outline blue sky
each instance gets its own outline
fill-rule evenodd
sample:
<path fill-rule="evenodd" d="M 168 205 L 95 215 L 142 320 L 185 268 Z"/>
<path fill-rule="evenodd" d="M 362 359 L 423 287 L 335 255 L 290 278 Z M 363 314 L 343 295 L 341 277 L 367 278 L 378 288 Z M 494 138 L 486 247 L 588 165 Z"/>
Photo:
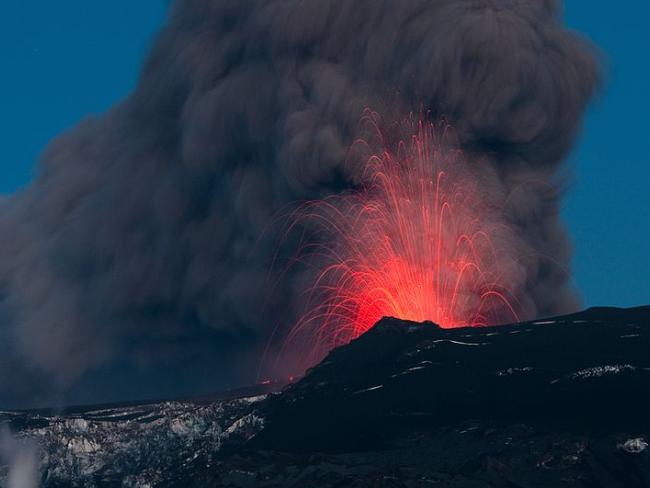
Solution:
<path fill-rule="evenodd" d="M 564 207 L 564 216 L 575 244 L 574 278 L 587 306 L 603 304 L 625 306 L 650 303 L 650 151 L 646 120 L 650 110 L 650 67 L 647 62 L 650 45 L 647 22 L 650 17 L 650 3 L 646 0 L 629 0 L 614 7 L 611 2 L 568 0 L 565 8 L 566 22 L 599 45 L 607 63 L 606 82 L 603 93 L 589 111 L 582 136 L 570 160 L 571 184 Z M 163 21 L 168 0 L 114 0 L 110 2 L 90 2 L 83 0 L 45 1 L 3 0 L 0 9 L 0 57 L 3 67 L 0 85 L 2 156 L 0 163 L 0 193 L 11 193 L 29 182 L 34 164 L 47 142 L 89 113 L 100 113 L 127 94 L 135 83 L 139 67 L 156 31 Z"/>
<path fill-rule="evenodd" d="M 570 162 L 573 173 L 573 183 L 567 196 L 564 214 L 575 246 L 574 273 L 576 284 L 583 294 L 586 304 L 608 304 L 625 306 L 650 304 L 650 184 L 650 138 L 647 133 L 650 110 L 650 66 L 647 61 L 650 50 L 650 34 L 648 30 L 650 3 L 646 0 L 628 0 L 621 2 L 567 0 L 565 10 L 567 24 L 583 33 L 600 47 L 605 57 L 606 73 L 604 91 L 589 111 L 580 141 Z"/>
<path fill-rule="evenodd" d="M 167 0 L 120 0 L 104 1 L 70 0 L 55 1 L 43 0 L 1 0 L 0 5 L 0 58 L 3 65 L 0 87 L 2 149 L 0 165 L 0 192 L 10 193 L 30 180 L 34 163 L 47 143 L 60 132 L 71 127 L 88 113 L 100 113 L 127 94 L 135 83 L 139 68 L 156 31 L 160 28 L 165 16 Z"/>

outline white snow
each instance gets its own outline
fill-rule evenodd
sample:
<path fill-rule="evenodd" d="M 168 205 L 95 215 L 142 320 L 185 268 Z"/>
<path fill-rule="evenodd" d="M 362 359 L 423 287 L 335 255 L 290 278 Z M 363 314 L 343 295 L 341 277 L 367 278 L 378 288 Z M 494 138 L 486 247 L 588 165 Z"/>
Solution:
<path fill-rule="evenodd" d="M 89 439 L 81 438 L 72 438 L 68 443 L 68 448 L 76 454 L 89 454 L 97 452 L 100 450 L 101 446 L 97 443 Z"/>
<path fill-rule="evenodd" d="M 249 438 L 264 427 L 264 419 L 252 413 L 246 415 L 232 423 L 224 432 L 226 438 L 234 434 L 241 434 Z"/>
<path fill-rule="evenodd" d="M 76 419 L 71 419 L 68 423 L 69 427 L 77 432 L 82 433 L 87 431 L 89 426 L 89 424 L 87 420 L 79 418 L 74 418 Z"/>
<path fill-rule="evenodd" d="M 618 445 L 618 448 L 630 453 L 634 454 L 638 454 L 642 452 L 647 449 L 648 445 L 644 438 L 641 437 L 629 439 L 623 443 Z"/>
<path fill-rule="evenodd" d="M 410 368 L 409 368 L 405 371 L 412 372 L 422 370 L 426 368 L 426 366 L 415 366 Z"/>
<path fill-rule="evenodd" d="M 241 401 L 247 403 L 256 403 L 261 401 L 267 398 L 268 395 L 265 394 L 261 395 L 242 398 Z"/>
<path fill-rule="evenodd" d="M 436 343 L 443 343 L 445 342 L 454 344 L 458 345 L 471 346 L 482 346 L 490 344 L 488 343 L 475 343 L 465 342 L 448 339 L 440 339 L 433 342 Z"/>
<path fill-rule="evenodd" d="M 637 368 L 628 364 L 623 365 L 608 365 L 598 366 L 577 371 L 570 376 L 571 379 L 585 379 L 604 376 L 605 375 L 613 374 L 617 374 L 623 371 L 633 371 Z"/>
<path fill-rule="evenodd" d="M 375 386 L 360 390 L 353 393 L 354 394 L 358 394 L 373 391 L 383 388 L 384 385 L 378 385 L 376 386 Z"/>
<path fill-rule="evenodd" d="M 497 376 L 506 376 L 518 373 L 530 372 L 534 369 L 530 367 L 515 367 L 513 368 L 508 368 L 504 370 L 501 370 L 497 372 Z"/>
<path fill-rule="evenodd" d="M 191 402 L 162 402 L 157 404 L 100 409 L 73 417 L 39 415 L 39 423 L 33 428 L 27 428 L 19 434 L 22 439 L 39 446 L 36 462 L 46 477 L 62 482 L 94 476 L 119 463 L 148 463 L 153 465 L 137 476 L 127 475 L 123 487 L 144 487 L 150 481 L 154 487 L 159 481 L 157 472 L 170 452 L 179 453 L 179 457 L 189 459 L 198 455 L 207 456 L 219 450 L 224 440 L 233 435 L 251 438 L 263 428 L 263 419 L 251 414 L 251 405 L 263 399 L 263 395 L 245 398 L 219 401 L 204 405 Z M 7 474 L 0 465 L 0 487 L 6 480 Z"/>

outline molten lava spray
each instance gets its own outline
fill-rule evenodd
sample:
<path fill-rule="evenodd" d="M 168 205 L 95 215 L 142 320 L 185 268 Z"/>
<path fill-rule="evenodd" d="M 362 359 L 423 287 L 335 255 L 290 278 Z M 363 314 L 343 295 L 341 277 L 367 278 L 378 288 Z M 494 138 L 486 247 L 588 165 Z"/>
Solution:
<path fill-rule="evenodd" d="M 401 137 L 395 143 L 382 130 L 379 115 L 368 113 L 364 118 L 365 126 L 370 127 L 372 140 L 360 140 L 355 144 L 362 154 L 370 153 L 362 163 L 363 183 L 358 189 L 336 197 L 307 203 L 295 214 L 296 222 L 312 227 L 317 238 L 315 243 L 303 246 L 301 262 L 316 263 L 313 283 L 308 292 L 304 314 L 289 334 L 288 345 L 299 339 L 307 347 L 309 363 L 320 358 L 323 353 L 360 335 L 386 315 L 416 321 L 431 320 L 443 327 L 482 326 L 518 320 L 516 300 L 509 288 L 507 271 L 513 258 L 498 244 L 508 240 L 509 228 L 501 222 L 500 210 L 493 205 L 464 154 L 450 143 L 449 128 L 412 117 L 398 125 Z"/>

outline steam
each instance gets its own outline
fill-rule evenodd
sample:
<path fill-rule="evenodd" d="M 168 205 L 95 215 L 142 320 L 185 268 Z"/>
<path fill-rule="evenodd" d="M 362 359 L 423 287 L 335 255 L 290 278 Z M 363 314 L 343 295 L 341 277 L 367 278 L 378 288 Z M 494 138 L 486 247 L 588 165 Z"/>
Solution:
<path fill-rule="evenodd" d="M 116 360 L 154 365 L 184 357 L 191 348 L 223 356 L 253 350 L 268 338 L 276 311 L 290 319 L 300 281 L 295 275 L 268 278 L 278 240 L 270 221 L 291 202 L 322 197 L 353 188 L 361 181 L 358 167 L 344 164 L 365 107 L 387 115 L 398 106 L 400 115 L 423 109 L 453 125 L 464 151 L 477 157 L 496 195 L 502 196 L 505 219 L 527 253 L 521 267 L 526 316 L 533 317 L 574 310 L 579 304 L 567 281 L 570 247 L 558 215 L 562 186 L 558 182 L 558 170 L 577 132 L 584 108 L 597 88 L 599 70 L 592 48 L 561 24 L 559 1 L 547 0 L 181 0 L 175 3 L 146 63 L 135 91 L 103 116 L 89 118 L 51 143 L 42 158 L 34 183 L 0 204 L 0 335 L 10 347 L 10 359 L 24 378 L 51 378 L 64 388 L 88 371 Z M 208 329 L 218 331 L 218 341 L 207 345 L 190 339 Z M 265 305 L 270 281 L 278 283 L 275 302 Z"/>
<path fill-rule="evenodd" d="M 38 488 L 40 479 L 38 465 L 39 464 L 38 453 L 36 446 L 26 441 L 17 439 L 11 435 L 8 429 L 2 429 L 0 432 L 0 467 L 6 468 L 6 473 L 3 486 L 10 488 Z"/>

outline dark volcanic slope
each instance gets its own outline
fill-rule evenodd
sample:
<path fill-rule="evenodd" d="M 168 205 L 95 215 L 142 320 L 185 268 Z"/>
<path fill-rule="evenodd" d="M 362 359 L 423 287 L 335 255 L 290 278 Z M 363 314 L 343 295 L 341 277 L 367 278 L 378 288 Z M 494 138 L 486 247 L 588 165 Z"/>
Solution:
<path fill-rule="evenodd" d="M 448 425 L 471 419 L 496 425 L 524 423 L 549 429 L 594 435 L 623 431 L 650 431 L 650 307 L 627 310 L 600 308 L 569 316 L 521 324 L 489 328 L 440 329 L 433 324 L 417 324 L 386 318 L 362 337 L 334 351 L 301 381 L 266 403 L 267 426 L 256 442 L 267 448 L 297 451 L 312 450 L 336 451 L 377 447 L 405 433 Z"/>
<path fill-rule="evenodd" d="M 16 438 L 38 443 L 41 452 L 40 475 L 45 486 L 103 486 L 352 487 L 539 488 L 558 487 L 609 488 L 650 486 L 650 307 L 631 309 L 598 308 L 565 317 L 491 328 L 444 330 L 430 323 L 418 324 L 386 318 L 364 336 L 334 351 L 302 379 L 276 394 L 251 398 L 169 402 L 83 410 L 59 416 L 42 412 L 0 413 L 0 422 L 11 426 Z M 0 486 L 12 467 L 0 464 Z"/>

